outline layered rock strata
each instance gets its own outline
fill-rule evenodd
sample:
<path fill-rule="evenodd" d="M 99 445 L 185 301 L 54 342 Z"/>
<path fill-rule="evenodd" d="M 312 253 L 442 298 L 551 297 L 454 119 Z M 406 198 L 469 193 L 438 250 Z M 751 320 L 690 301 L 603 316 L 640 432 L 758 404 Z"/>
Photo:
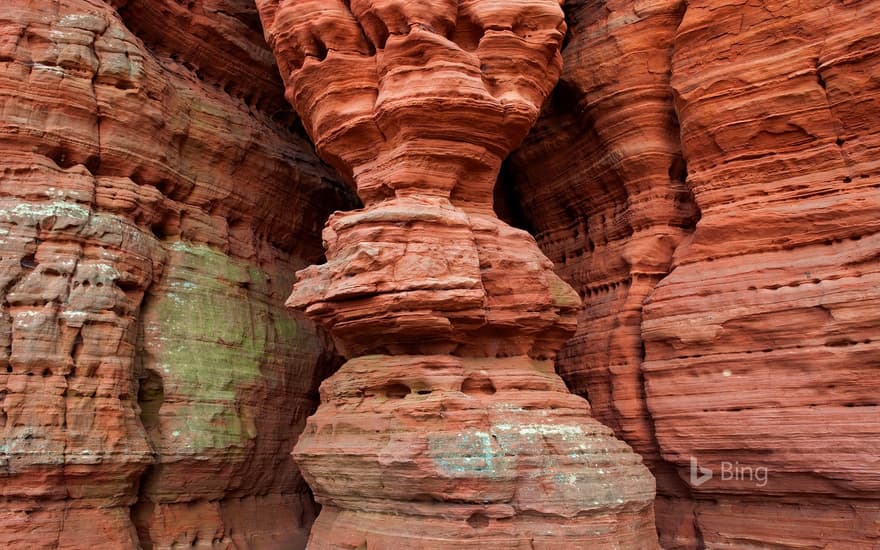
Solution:
<path fill-rule="evenodd" d="M 874 2 L 784 3 L 747 8 L 703 1 L 689 2 L 676 35 L 672 77 L 690 188 L 703 215 L 692 237 L 676 251 L 673 270 L 648 299 L 642 329 L 646 352 L 644 368 L 649 406 L 663 454 L 685 477 L 690 456 L 717 473 L 715 480 L 693 486 L 698 533 L 704 544 L 714 547 L 819 546 L 866 549 L 876 547 L 880 538 L 880 407 L 875 381 L 880 379 L 880 237 L 880 27 L 880 5 Z M 766 469 L 766 481 L 747 475 L 724 479 L 719 474 L 726 465 Z M 766 529 L 753 519 L 773 510 L 779 529 Z M 733 37 L 721 38 L 718 33 L 737 28 Z"/>
<path fill-rule="evenodd" d="M 570 394 L 552 368 L 555 353 L 575 329 L 579 296 L 557 276 L 530 236 L 499 221 L 492 212 L 492 191 L 501 161 L 523 139 L 558 76 L 565 24 L 557 1 L 502 2 L 486 0 L 416 2 L 311 0 L 296 2 L 257 1 L 287 89 L 287 98 L 301 115 L 320 155 L 356 184 L 364 209 L 333 215 L 324 230 L 327 263 L 302 270 L 289 303 L 328 328 L 349 361 L 321 386 L 322 404 L 299 439 L 294 454 L 323 509 L 312 531 L 309 548 L 461 548 L 656 547 L 653 519 L 653 480 L 638 456 L 590 416 L 587 402 Z"/>
<path fill-rule="evenodd" d="M 271 55 L 261 40 L 255 9 L 211 8 L 212 2 L 190 2 L 212 24 L 183 29 L 153 16 L 138 2 L 8 0 L 0 6 L 0 412 L 0 547 L 18 549 L 152 548 L 191 547 L 287 548 L 303 546 L 315 511 L 308 490 L 288 455 L 294 439 L 316 404 L 316 383 L 335 366 L 314 324 L 280 306 L 295 270 L 321 257 L 316 231 L 332 208 L 355 204 L 311 152 L 308 143 L 287 130 L 292 116 L 271 116 L 283 103 L 279 92 L 250 98 L 241 89 L 227 88 L 218 71 L 202 73 L 189 55 L 222 35 L 238 45 L 210 59 L 236 79 L 243 64 L 273 82 Z M 148 41 L 162 41 L 167 54 L 156 54 L 126 26 L 130 20 Z M 177 2 L 151 2 L 151 8 L 179 9 Z"/>
<path fill-rule="evenodd" d="M 658 479 L 657 522 L 664 548 L 874 548 L 880 535 L 877 478 L 878 404 L 871 380 L 877 379 L 877 229 L 878 65 L 877 3 L 868 2 L 753 2 L 610 1 L 565 3 L 570 29 L 561 84 L 530 137 L 505 172 L 523 222 L 533 229 L 542 248 L 584 298 L 577 335 L 562 351 L 557 365 L 570 387 L 591 400 L 594 414 L 647 458 Z M 716 476 L 708 482 L 690 479 L 691 457 Z"/>
<path fill-rule="evenodd" d="M 572 24 L 563 54 L 565 62 L 561 78 L 530 135 L 505 165 L 498 190 L 510 193 L 513 211 L 507 215 L 534 233 L 542 250 L 553 260 L 558 274 L 578 290 L 583 299 L 576 335 L 562 349 L 555 366 L 573 392 L 590 399 L 593 414 L 641 454 L 657 479 L 658 497 L 655 508 L 663 547 L 672 547 L 675 538 L 694 540 L 691 494 L 674 465 L 663 458 L 655 434 L 646 394 L 643 369 L 644 345 L 642 338 L 643 302 L 671 269 L 674 250 L 690 235 L 700 213 L 685 182 L 688 167 L 682 154 L 671 85 L 671 48 L 685 5 L 677 0 L 645 3 L 623 2 L 567 2 L 565 10 Z"/>

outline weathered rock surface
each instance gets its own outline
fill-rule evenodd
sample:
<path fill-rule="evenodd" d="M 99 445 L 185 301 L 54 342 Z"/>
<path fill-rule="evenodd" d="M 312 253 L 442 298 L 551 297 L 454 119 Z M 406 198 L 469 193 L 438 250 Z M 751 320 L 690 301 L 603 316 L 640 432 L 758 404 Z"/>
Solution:
<path fill-rule="evenodd" d="M 880 436 L 880 411 L 874 382 L 878 377 L 877 231 L 880 62 L 877 3 L 653 1 L 567 2 L 566 8 L 571 27 L 561 84 L 524 147 L 514 155 L 502 181 L 513 190 L 512 214 L 535 231 L 539 243 L 584 299 L 577 336 L 562 350 L 557 366 L 571 388 L 591 400 L 593 413 L 644 455 L 658 479 L 657 523 L 665 548 L 875 548 L 880 538 L 880 466 L 876 450 Z M 690 481 L 690 458 L 716 475 L 702 485 Z M 722 468 L 752 468 L 752 478 L 722 479 Z M 768 468 L 766 484 L 754 475 L 755 468 Z"/>
<path fill-rule="evenodd" d="M 438 0 L 433 2 L 312 0 L 294 3 L 257 1 L 291 101 L 323 158 L 353 180 L 366 208 L 332 216 L 323 233 L 328 263 L 303 270 L 289 302 L 326 326 L 349 361 L 321 386 L 322 404 L 299 439 L 294 454 L 323 509 L 311 533 L 310 548 L 464 548 L 657 547 L 652 508 L 654 483 L 639 457 L 590 416 L 587 402 L 568 393 L 551 360 L 575 328 L 579 297 L 558 277 L 529 234 L 500 222 L 492 212 L 492 192 L 501 160 L 523 139 L 557 78 L 565 23 L 556 0 L 518 2 Z"/>
<path fill-rule="evenodd" d="M 305 316 L 281 308 L 295 271 L 320 259 L 319 228 L 332 210 L 353 208 L 355 200 L 320 164 L 296 129 L 295 105 L 324 159 L 357 186 L 367 208 L 331 217 L 325 233 L 329 263 L 306 269 L 293 302 L 327 325 L 351 360 L 321 387 L 323 403 L 296 452 L 325 507 L 315 530 L 314 547 L 416 547 L 432 536 L 434 547 L 574 546 L 640 548 L 653 545 L 652 486 L 638 458 L 591 414 L 640 453 L 657 478 L 657 523 L 663 548 L 875 548 L 880 543 L 878 278 L 880 8 L 874 1 L 733 3 L 704 0 L 567 0 L 569 30 L 561 79 L 531 134 L 503 170 L 495 207 L 536 234 L 538 243 L 492 216 L 491 189 L 503 157 L 523 140 L 556 78 L 562 23 L 554 1 L 267 1 L 239 0 L 4 0 L 0 16 L 0 548 L 300 548 L 318 510 L 288 453 L 317 401 L 316 387 L 336 366 L 328 341 Z M 767 469 L 767 479 L 722 479 L 724 464 Z M 691 457 L 716 476 L 700 485 L 689 479 Z M 593 406 L 569 394 L 551 367 L 553 358 L 566 383 Z M 274 41 L 275 57 L 263 41 L 260 16 Z"/>
<path fill-rule="evenodd" d="M 181 8 L 177 2 L 9 1 L 0 7 L 0 349 L 0 544 L 4 548 L 169 548 L 184 545 L 250 548 L 289 548 L 303 544 L 315 511 L 309 494 L 288 453 L 315 401 L 314 387 L 335 366 L 314 325 L 281 306 L 294 270 L 321 257 L 316 231 L 332 208 L 352 206 L 352 198 L 321 166 L 306 141 L 287 131 L 291 115 L 270 116 L 283 104 L 269 52 L 261 42 L 255 9 L 244 2 L 190 2 L 199 23 L 184 28 L 161 15 Z M 227 83 L 245 80 L 255 93 Z M 152 41 L 164 44 L 159 55 L 149 48 Z M 130 20 L 148 44 L 130 31 Z"/>

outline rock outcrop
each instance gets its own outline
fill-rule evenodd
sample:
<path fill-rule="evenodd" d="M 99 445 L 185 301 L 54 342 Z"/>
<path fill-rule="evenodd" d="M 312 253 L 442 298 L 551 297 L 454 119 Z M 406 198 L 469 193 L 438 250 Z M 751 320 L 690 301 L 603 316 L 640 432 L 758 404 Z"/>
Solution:
<path fill-rule="evenodd" d="M 658 479 L 657 522 L 664 548 L 875 548 L 880 537 L 878 444 L 880 411 L 872 381 L 878 377 L 878 225 L 880 53 L 876 2 L 778 2 L 753 4 L 701 1 L 572 1 L 565 4 L 571 27 L 561 82 L 534 131 L 506 168 L 502 182 L 513 193 L 513 214 L 536 233 L 540 245 L 584 299 L 577 336 L 561 351 L 557 366 L 573 391 L 590 398 L 594 414 L 643 455 Z M 715 474 L 709 482 L 690 476 L 691 459 Z"/>
<path fill-rule="evenodd" d="M 254 6 L 239 2 L 138 2 L 7 0 L 0 7 L 0 342 L 0 545 L 4 548 L 166 548 L 192 545 L 249 548 L 288 548 L 303 544 L 315 512 L 309 492 L 288 455 L 296 436 L 316 403 L 315 386 L 337 365 L 313 323 L 281 306 L 295 270 L 321 258 L 317 229 L 331 210 L 356 202 L 315 157 L 308 142 L 286 128 L 295 122 L 284 102 L 271 55 L 262 40 Z M 165 15 L 184 11 L 192 24 L 175 23 Z"/>
<path fill-rule="evenodd" d="M 257 4 L 287 87 L 287 96 L 300 115 L 321 156 L 355 183 L 365 208 L 333 215 L 323 232 L 328 263 L 303 270 L 289 302 L 326 326 L 349 361 L 321 385 L 322 403 L 299 439 L 294 454 L 323 509 L 311 533 L 310 548 L 463 548 L 656 547 L 652 508 L 654 482 L 638 456 L 590 416 L 587 402 L 570 394 L 553 369 L 552 357 L 574 330 L 580 299 L 556 274 L 529 234 L 500 222 L 492 211 L 492 192 L 501 161 L 525 136 L 558 75 L 565 24 L 557 0 L 502 2 L 496 0 L 374 1 L 309 0 L 295 3 L 259 0 Z"/>
<path fill-rule="evenodd" d="M 3 0 L 0 14 L 0 547 L 15 549 L 303 548 L 318 511 L 304 476 L 325 506 L 315 524 L 312 547 L 459 548 L 655 548 L 654 509 L 662 548 L 876 548 L 880 542 L 880 404 L 877 397 L 880 260 L 880 5 L 869 0 L 732 2 L 712 0 L 566 0 L 567 35 L 557 0 L 258 0 Z M 308 315 L 283 308 L 297 270 L 304 270 L 291 301 Z"/>

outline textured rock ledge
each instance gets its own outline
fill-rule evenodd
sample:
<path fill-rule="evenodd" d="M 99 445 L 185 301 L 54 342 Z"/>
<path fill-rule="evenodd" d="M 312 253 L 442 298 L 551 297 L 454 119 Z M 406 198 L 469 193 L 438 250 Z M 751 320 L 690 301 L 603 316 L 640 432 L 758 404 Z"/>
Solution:
<path fill-rule="evenodd" d="M 7 548 L 168 548 L 194 544 L 246 548 L 287 548 L 303 544 L 315 512 L 308 490 L 288 456 L 295 437 L 316 402 L 315 386 L 335 365 L 313 324 L 281 307 L 294 270 L 321 256 L 316 230 L 332 208 L 355 203 L 313 156 L 308 143 L 290 133 L 252 100 L 250 107 L 210 71 L 198 71 L 186 56 L 225 33 L 243 48 L 211 60 L 238 79 L 236 56 L 255 54 L 271 82 L 271 55 L 263 44 L 234 34 L 246 24 L 198 1 L 190 6 L 218 23 L 183 32 L 134 1 L 117 12 L 109 3 L 91 0 L 39 3 L 13 0 L 0 6 L 0 278 L 0 546 Z M 163 42 L 169 57 L 154 54 L 125 24 L 131 18 L 145 37 Z"/>
<path fill-rule="evenodd" d="M 502 159 L 523 139 L 558 76 L 565 23 L 556 0 L 518 2 L 437 0 L 432 2 L 315 0 L 295 3 L 257 2 L 292 103 L 322 156 L 355 183 L 366 208 L 332 216 L 323 233 L 328 262 L 301 271 L 289 303 L 328 328 L 349 361 L 322 385 L 322 401 L 293 452 L 323 509 L 310 536 L 310 548 L 545 548 L 568 546 L 657 548 L 652 509 L 654 483 L 640 457 L 589 416 L 588 403 L 570 394 L 552 368 L 552 357 L 574 330 L 578 296 L 557 276 L 530 236 L 499 221 L 492 212 L 492 190 Z"/>
<path fill-rule="evenodd" d="M 590 398 L 594 414 L 645 456 L 658 480 L 657 522 L 664 548 L 873 548 L 880 537 L 877 472 L 878 404 L 871 380 L 877 378 L 877 299 L 878 109 L 876 2 L 743 4 L 728 2 L 567 2 L 567 18 L 572 23 L 561 84 L 526 143 L 506 169 L 504 182 L 514 195 L 512 215 L 534 230 L 543 249 L 584 298 L 577 337 L 562 351 L 557 366 L 572 389 Z M 767 469 L 768 481 L 719 479 L 723 464 Z M 716 473 L 713 480 L 697 486 L 690 483 L 690 457 Z"/>

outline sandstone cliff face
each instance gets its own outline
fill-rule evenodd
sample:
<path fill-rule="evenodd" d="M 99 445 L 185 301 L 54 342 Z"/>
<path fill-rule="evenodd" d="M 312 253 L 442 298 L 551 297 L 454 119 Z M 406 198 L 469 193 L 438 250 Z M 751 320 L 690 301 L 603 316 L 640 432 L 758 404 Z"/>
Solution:
<path fill-rule="evenodd" d="M 374 2 L 260 3 L 291 100 L 326 161 L 359 188 L 367 209 L 332 217 L 325 234 L 330 264 L 308 270 L 296 301 L 329 326 L 352 360 L 321 388 L 324 403 L 297 452 L 326 507 L 316 530 L 320 544 L 414 545 L 407 532 L 506 548 L 528 537 L 555 549 L 562 540 L 640 548 L 651 543 L 650 482 L 634 454 L 587 414 L 602 421 L 644 457 L 657 479 L 657 524 L 663 548 L 875 548 L 880 540 L 880 491 L 877 330 L 880 40 L 877 2 L 722 2 L 706 0 L 568 0 L 562 77 L 529 137 L 503 170 L 496 209 L 533 232 L 558 275 L 580 293 L 582 308 L 529 237 L 494 220 L 489 192 L 502 159 L 526 134 L 558 71 L 559 15 L 550 2 Z M 288 453 L 316 404 L 315 389 L 336 367 L 329 340 L 305 317 L 281 308 L 296 270 L 321 260 L 320 227 L 333 209 L 350 210 L 356 202 L 300 138 L 253 0 L 4 0 L 0 16 L 0 547 L 16 548 L 302 547 L 317 510 Z M 767 479 L 721 479 L 723 464 L 768 469 Z M 590 399 L 592 407 L 568 394 L 549 364 L 577 320 L 555 363 L 571 390 Z M 703 484 L 690 480 L 690 458 L 716 476 Z M 293 7 L 316 10 L 299 23 Z"/>
<path fill-rule="evenodd" d="M 512 190 L 522 221 L 533 228 L 543 249 L 584 298 L 577 336 L 562 350 L 557 366 L 572 389 L 590 399 L 595 414 L 644 455 L 658 479 L 657 522 L 664 548 L 874 548 L 880 538 L 880 467 L 876 451 L 880 429 L 876 384 L 878 376 L 877 209 L 880 204 L 878 149 L 880 46 L 876 2 L 595 2 L 566 3 L 571 28 L 561 83 L 525 146 L 515 153 L 501 182 Z M 766 485 L 759 479 L 721 479 L 723 467 L 768 468 Z M 694 483 L 689 476 L 690 458 L 716 474 L 710 482 Z"/>
<path fill-rule="evenodd" d="M 322 156 L 355 183 L 366 208 L 332 216 L 323 233 L 328 263 L 302 270 L 289 302 L 326 326 L 349 361 L 321 386 L 322 403 L 296 445 L 294 454 L 323 508 L 310 537 L 310 548 L 466 548 L 657 547 L 653 518 L 654 482 L 639 457 L 590 416 L 587 402 L 570 394 L 553 370 L 552 358 L 576 328 L 577 294 L 556 275 L 530 235 L 500 222 L 492 212 L 493 187 L 502 159 L 523 139 L 558 77 L 565 24 L 557 0 L 502 2 L 494 0 L 439 0 L 430 2 L 309 0 L 296 2 L 257 1 L 291 101 Z"/>
<path fill-rule="evenodd" d="M 14 548 L 169 548 L 183 545 L 285 548 L 302 544 L 314 514 L 309 493 L 288 455 L 296 436 L 314 406 L 316 381 L 333 371 L 334 362 L 313 324 L 281 307 L 294 270 L 320 258 L 317 230 L 333 207 L 350 207 L 354 201 L 312 155 L 308 143 L 285 129 L 294 119 L 286 113 L 270 54 L 262 42 L 254 8 L 246 2 L 192 2 L 185 11 L 177 2 L 10 1 L 0 6 L 0 275 L 0 500 L 0 547 Z"/>

